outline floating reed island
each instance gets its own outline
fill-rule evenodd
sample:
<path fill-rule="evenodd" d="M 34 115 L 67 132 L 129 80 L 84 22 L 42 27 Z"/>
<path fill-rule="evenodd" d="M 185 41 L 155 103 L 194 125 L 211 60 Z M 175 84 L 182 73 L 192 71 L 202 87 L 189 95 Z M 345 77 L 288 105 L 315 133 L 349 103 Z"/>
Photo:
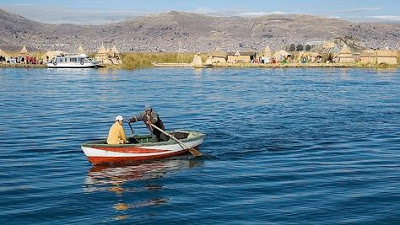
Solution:
<path fill-rule="evenodd" d="M 312 68 L 316 67 L 375 68 L 397 68 L 399 65 L 400 52 L 396 50 L 384 49 L 368 49 L 343 42 L 338 43 L 334 42 L 324 42 L 322 45 L 311 48 L 307 47 L 307 51 L 302 51 L 304 48 L 291 48 L 292 51 L 280 50 L 272 51 L 268 45 L 263 49 L 258 51 L 254 50 L 248 51 L 222 51 L 220 47 L 214 51 L 206 53 L 184 53 L 180 52 L 172 53 L 120 53 L 116 47 L 106 48 L 103 43 L 99 48 L 97 53 L 88 54 L 93 58 L 100 62 L 102 67 L 116 69 L 129 69 L 159 67 L 186 67 L 201 68 L 205 67 L 252 68 Z M 28 52 L 26 46 L 23 46 L 20 52 L 8 53 L 0 49 L 0 67 L 19 67 L 42 68 L 55 57 L 65 52 L 51 50 L 43 53 L 39 51 L 34 51 Z M 78 54 L 85 54 L 84 50 L 80 44 L 77 50 Z"/>

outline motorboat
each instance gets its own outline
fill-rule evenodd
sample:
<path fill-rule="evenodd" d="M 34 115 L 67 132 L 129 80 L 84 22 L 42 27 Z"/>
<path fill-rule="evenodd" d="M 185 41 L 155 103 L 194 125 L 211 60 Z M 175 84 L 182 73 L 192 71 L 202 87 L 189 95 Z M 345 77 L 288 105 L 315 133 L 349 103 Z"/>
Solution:
<path fill-rule="evenodd" d="M 100 63 L 100 62 L 94 59 L 90 58 L 85 54 L 60 54 L 62 55 L 55 56 L 51 62 L 47 63 L 47 67 L 50 68 L 91 68 L 98 67 Z"/>

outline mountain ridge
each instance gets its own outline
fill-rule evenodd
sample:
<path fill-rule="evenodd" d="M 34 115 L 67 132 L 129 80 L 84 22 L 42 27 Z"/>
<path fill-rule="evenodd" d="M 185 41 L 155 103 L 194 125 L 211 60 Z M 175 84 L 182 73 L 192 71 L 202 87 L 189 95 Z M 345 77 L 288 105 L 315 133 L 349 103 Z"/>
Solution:
<path fill-rule="evenodd" d="M 264 49 L 268 45 L 275 51 L 291 44 L 299 44 L 318 43 L 331 40 L 335 38 L 348 36 L 358 40 L 369 48 L 383 48 L 388 47 L 394 49 L 400 49 L 400 24 L 384 23 L 357 23 L 339 19 L 299 14 L 284 14 L 268 15 L 257 17 L 218 17 L 192 13 L 174 11 L 158 14 L 149 15 L 130 19 L 115 23 L 100 25 L 48 24 L 31 20 L 15 14 L 9 13 L 0 8 L 0 48 L 10 48 L 25 45 L 30 49 L 73 51 L 77 49 L 80 43 L 89 52 L 95 52 L 102 43 L 107 47 L 115 46 L 122 52 L 202 52 L 213 51 L 218 47 L 225 51 Z"/>

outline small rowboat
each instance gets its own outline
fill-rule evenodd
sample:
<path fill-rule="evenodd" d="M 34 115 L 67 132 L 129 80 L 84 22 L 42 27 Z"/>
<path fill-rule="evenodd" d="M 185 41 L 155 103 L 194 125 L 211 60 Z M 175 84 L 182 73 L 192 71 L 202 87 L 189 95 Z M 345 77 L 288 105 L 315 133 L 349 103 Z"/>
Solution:
<path fill-rule="evenodd" d="M 129 138 L 129 144 L 107 144 L 107 140 L 105 139 L 94 141 L 82 144 L 81 147 L 88 159 L 93 164 L 120 162 L 160 159 L 173 156 L 182 155 L 188 153 L 189 149 L 200 146 L 204 140 L 205 134 L 193 131 L 176 131 L 168 133 L 172 135 L 182 143 L 180 143 L 171 138 L 167 141 L 155 142 L 151 142 L 151 135 L 140 135 Z"/>

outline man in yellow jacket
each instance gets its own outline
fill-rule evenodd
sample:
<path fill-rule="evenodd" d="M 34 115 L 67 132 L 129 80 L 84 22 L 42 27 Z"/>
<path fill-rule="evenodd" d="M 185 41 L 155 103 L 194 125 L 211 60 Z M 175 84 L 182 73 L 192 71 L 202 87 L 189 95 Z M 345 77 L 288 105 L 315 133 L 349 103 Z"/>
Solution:
<path fill-rule="evenodd" d="M 124 130 L 122 125 L 124 118 L 120 115 L 116 117 L 115 122 L 111 127 L 109 131 L 107 142 L 109 144 L 121 144 L 128 143 Z"/>

